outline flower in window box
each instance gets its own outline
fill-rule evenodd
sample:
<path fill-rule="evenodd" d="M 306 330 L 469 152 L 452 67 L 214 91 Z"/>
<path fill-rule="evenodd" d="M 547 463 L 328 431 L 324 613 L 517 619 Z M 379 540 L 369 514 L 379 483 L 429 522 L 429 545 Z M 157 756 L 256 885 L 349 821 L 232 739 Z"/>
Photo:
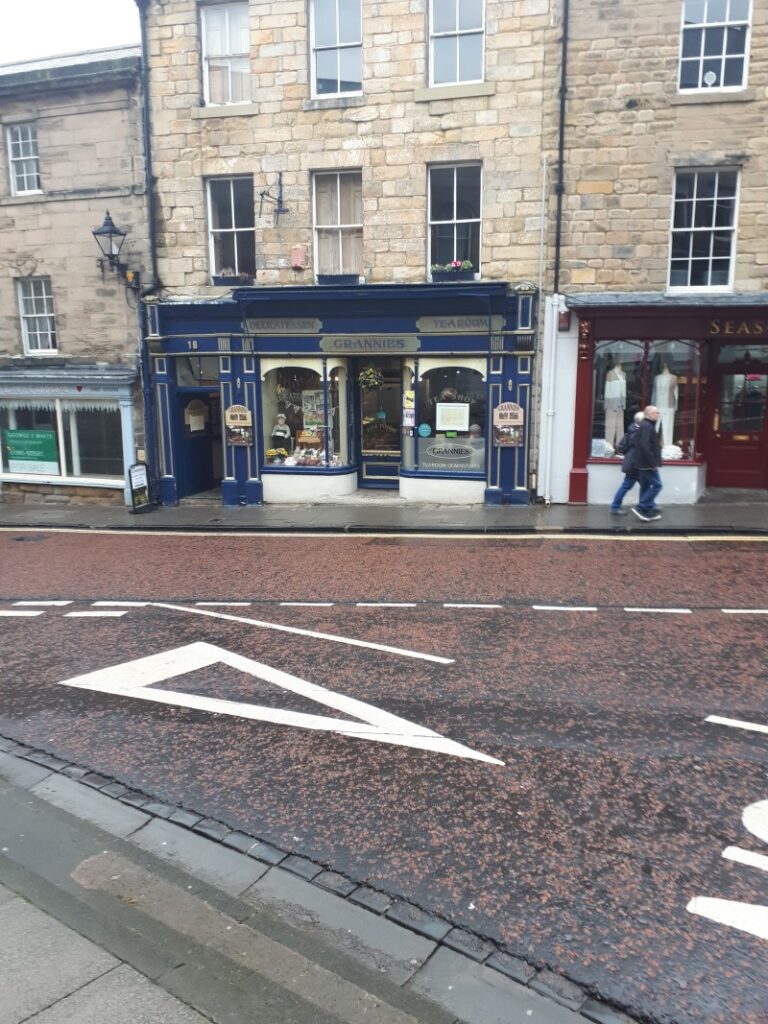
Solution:
<path fill-rule="evenodd" d="M 455 260 L 445 264 L 440 264 L 436 263 L 431 265 L 430 270 L 433 280 L 470 279 L 474 278 L 474 266 L 470 260 Z"/>
<path fill-rule="evenodd" d="M 362 390 L 367 391 L 373 391 L 381 389 L 384 382 L 384 378 L 382 372 L 376 367 L 369 366 L 363 369 L 358 376 L 357 381 Z"/>

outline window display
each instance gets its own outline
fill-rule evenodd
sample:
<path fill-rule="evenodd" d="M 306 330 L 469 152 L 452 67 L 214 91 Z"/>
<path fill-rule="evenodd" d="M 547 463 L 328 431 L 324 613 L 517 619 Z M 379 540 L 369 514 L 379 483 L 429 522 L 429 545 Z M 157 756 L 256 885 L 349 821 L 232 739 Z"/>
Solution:
<path fill-rule="evenodd" d="M 444 366 L 431 368 L 421 373 L 416 398 L 416 446 L 406 446 L 405 468 L 428 472 L 481 474 L 485 472 L 486 436 L 486 386 L 482 373 L 472 368 L 447 362 Z"/>
<path fill-rule="evenodd" d="M 328 371 L 327 381 L 323 380 L 322 367 L 317 360 L 307 360 L 319 363 L 316 370 L 305 364 L 289 363 L 265 373 L 262 388 L 263 428 L 266 462 L 286 467 L 323 468 L 340 467 L 349 464 L 346 407 L 346 365 L 337 365 Z"/>

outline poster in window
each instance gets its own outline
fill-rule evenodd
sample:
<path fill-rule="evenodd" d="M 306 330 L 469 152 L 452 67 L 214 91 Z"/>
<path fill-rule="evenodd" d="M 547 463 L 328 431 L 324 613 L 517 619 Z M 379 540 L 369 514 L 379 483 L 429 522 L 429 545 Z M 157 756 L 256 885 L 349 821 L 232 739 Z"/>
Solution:
<path fill-rule="evenodd" d="M 449 431 L 468 431 L 469 427 L 470 407 L 468 403 L 445 403 L 437 402 L 436 407 L 436 432 Z"/>
<path fill-rule="evenodd" d="M 304 390 L 301 395 L 302 403 L 303 420 L 305 429 L 321 427 L 324 425 L 324 398 L 322 389 L 316 390 Z"/>
<path fill-rule="evenodd" d="M 57 435 L 54 431 L 9 429 L 3 431 L 3 442 L 7 455 L 9 472 L 24 474 L 59 475 Z"/>

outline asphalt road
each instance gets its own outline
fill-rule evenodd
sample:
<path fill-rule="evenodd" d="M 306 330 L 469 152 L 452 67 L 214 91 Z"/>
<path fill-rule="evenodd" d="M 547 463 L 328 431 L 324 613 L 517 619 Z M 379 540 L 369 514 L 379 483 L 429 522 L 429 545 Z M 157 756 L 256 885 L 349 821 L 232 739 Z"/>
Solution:
<path fill-rule="evenodd" d="M 538 965 L 547 965 L 638 1017 L 677 1024 L 766 1024 L 768 1010 L 768 732 L 707 721 L 709 715 L 767 727 L 768 543 L 664 540 L 474 539 L 58 534 L 0 534 L 0 731 L 323 863 L 446 917 Z M 101 670 L 147 657 L 120 675 Z M 156 654 L 177 651 L 160 666 Z"/>

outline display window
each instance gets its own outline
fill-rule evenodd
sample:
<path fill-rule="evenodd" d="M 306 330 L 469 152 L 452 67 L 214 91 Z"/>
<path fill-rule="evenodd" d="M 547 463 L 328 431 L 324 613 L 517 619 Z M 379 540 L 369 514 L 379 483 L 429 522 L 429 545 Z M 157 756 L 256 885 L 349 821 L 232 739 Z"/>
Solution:
<path fill-rule="evenodd" d="M 84 401 L 21 399 L 0 402 L 0 435 L 2 439 L 2 474 L 81 480 L 103 480 L 121 484 L 124 471 L 122 416 L 118 402 L 106 400 Z"/>
<path fill-rule="evenodd" d="M 696 342 L 684 340 L 667 341 L 626 341 L 601 343 L 596 347 L 593 374 L 593 400 L 591 458 L 622 458 L 616 448 L 636 414 L 648 405 L 656 405 L 660 411 L 657 427 L 662 447 L 662 457 L 666 460 L 695 459 L 697 449 L 696 431 L 701 400 L 700 353 Z"/>
<path fill-rule="evenodd" d="M 485 380 L 482 371 L 468 366 L 448 362 L 420 371 L 415 397 L 414 421 L 415 425 L 414 443 L 404 446 L 404 469 L 445 474 L 483 474 L 485 470 L 487 413 Z M 404 402 L 409 392 L 404 391 Z"/>
<path fill-rule="evenodd" d="M 263 377 L 262 392 L 264 459 L 269 466 L 315 468 L 338 468 L 349 464 L 347 404 L 347 363 L 339 363 L 328 369 L 325 380 L 321 362 L 316 369 L 306 364 L 289 363 L 267 370 Z"/>

